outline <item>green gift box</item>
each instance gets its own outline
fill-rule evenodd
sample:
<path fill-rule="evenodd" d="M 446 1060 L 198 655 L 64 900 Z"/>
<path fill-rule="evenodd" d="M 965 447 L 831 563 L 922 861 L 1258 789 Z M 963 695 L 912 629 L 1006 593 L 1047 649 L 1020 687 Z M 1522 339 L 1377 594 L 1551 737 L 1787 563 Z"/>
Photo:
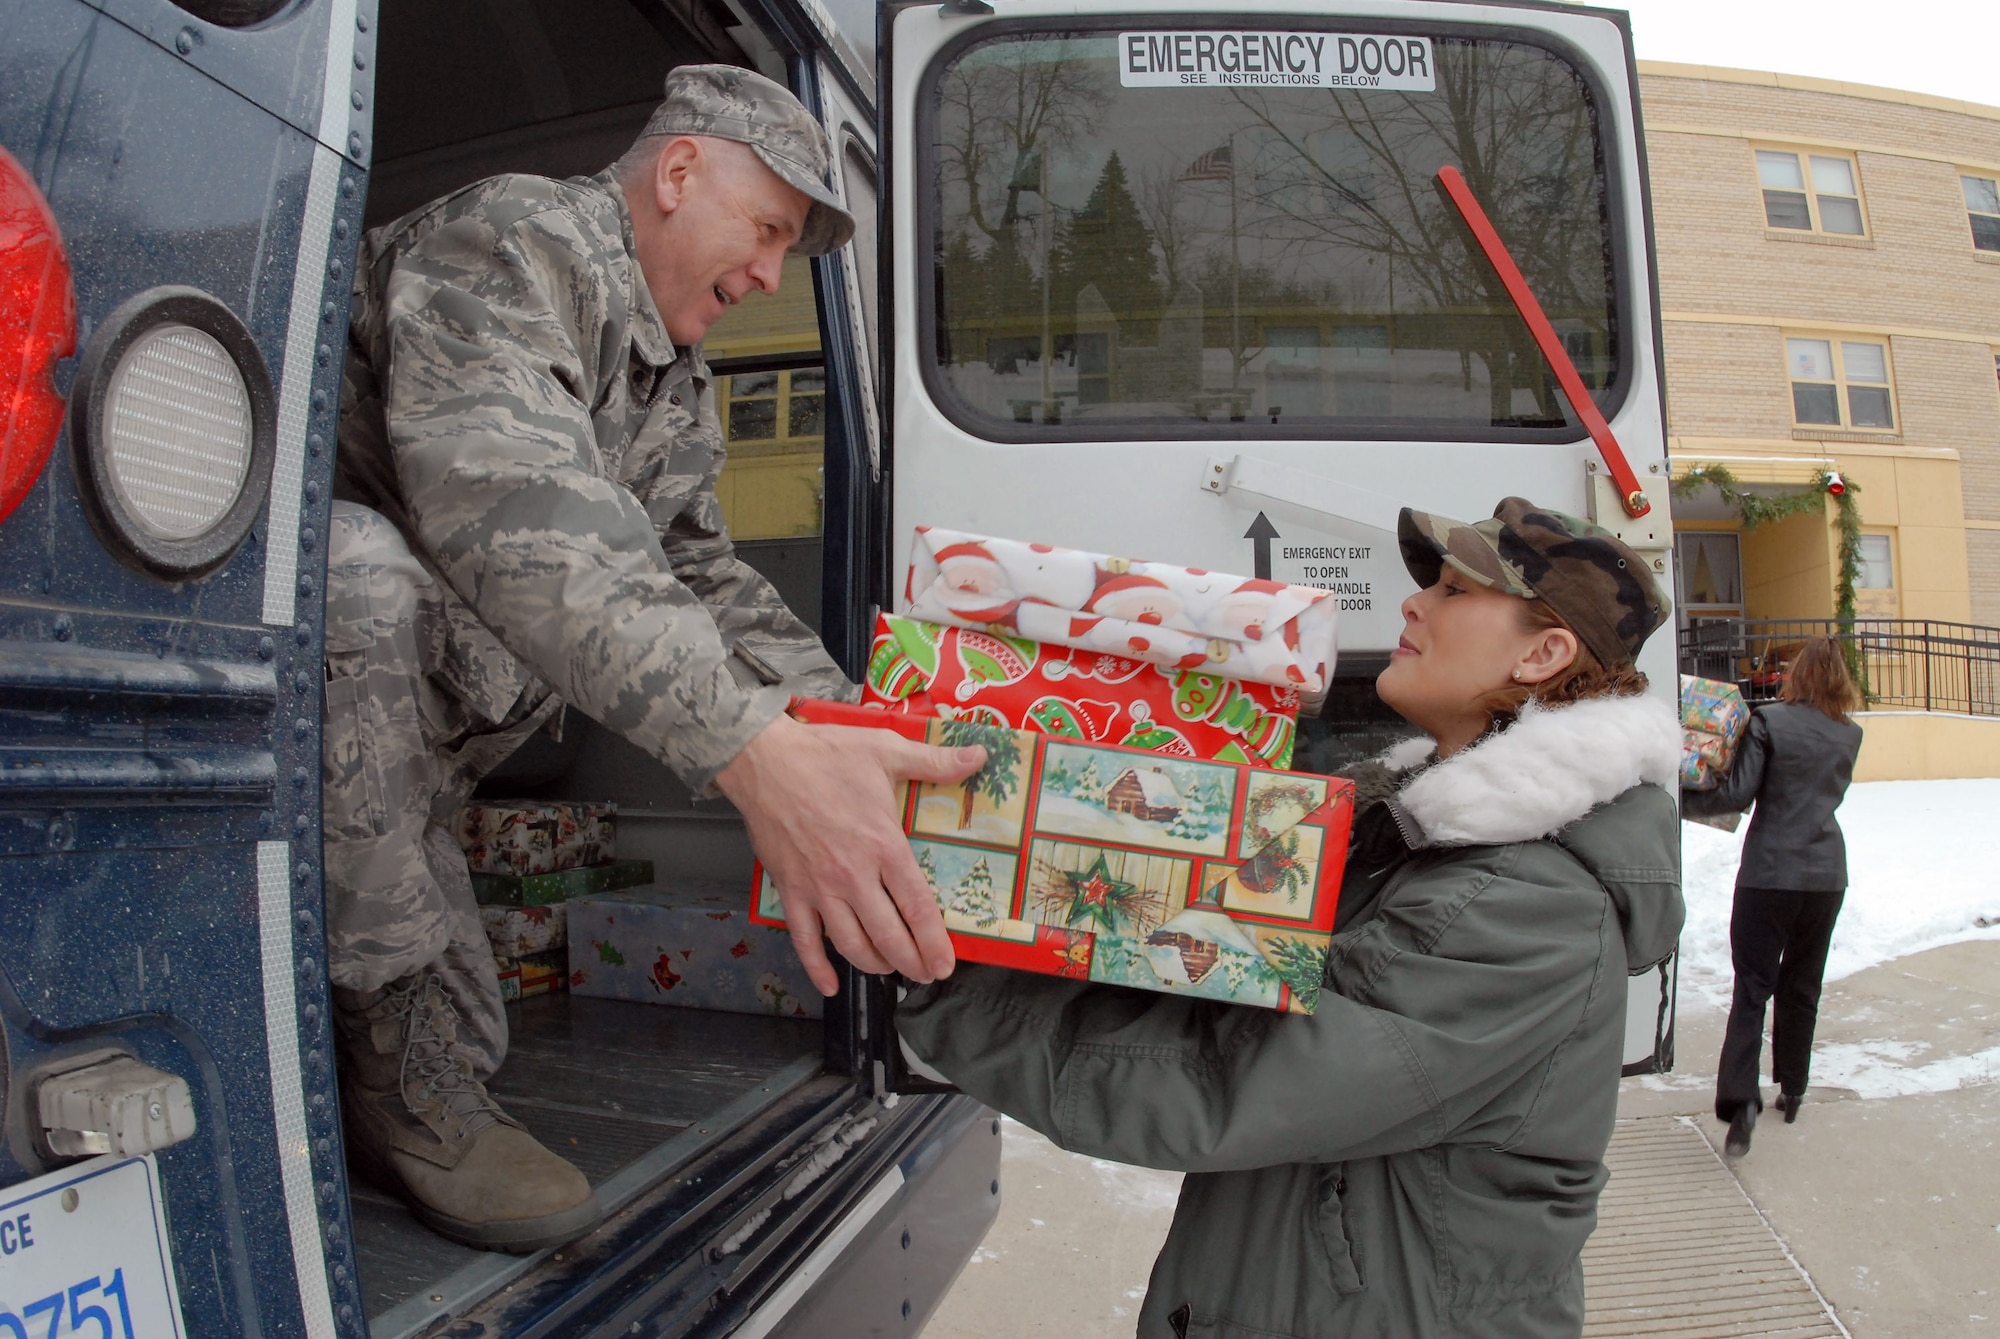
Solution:
<path fill-rule="evenodd" d="M 528 875 L 471 874 L 476 902 L 491 906 L 536 906 L 553 904 L 620 889 L 650 884 L 654 881 L 653 863 L 645 860 L 624 860 L 548 873 Z"/>

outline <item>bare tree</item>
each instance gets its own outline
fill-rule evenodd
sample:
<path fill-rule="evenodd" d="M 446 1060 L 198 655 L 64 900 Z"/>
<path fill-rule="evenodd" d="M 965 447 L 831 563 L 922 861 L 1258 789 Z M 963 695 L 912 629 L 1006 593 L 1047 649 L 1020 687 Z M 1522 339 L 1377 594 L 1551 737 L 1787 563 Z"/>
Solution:
<path fill-rule="evenodd" d="M 985 236 L 994 237 L 1023 218 L 1018 201 L 1024 190 L 1037 189 L 1041 156 L 1069 146 L 1110 100 L 1103 73 L 1090 62 L 1064 58 L 1044 60 L 1005 59 L 1008 54 L 1027 48 L 998 42 L 975 51 L 949 68 L 940 81 L 939 151 L 942 185 L 955 183 L 967 192 L 966 216 Z"/>
<path fill-rule="evenodd" d="M 1149 170 L 1142 173 L 1136 197 L 1158 253 L 1167 295 L 1170 301 L 1189 276 L 1195 247 L 1200 231 L 1182 207 L 1187 187 L 1174 169 Z"/>
<path fill-rule="evenodd" d="M 1470 359 L 1485 362 L 1494 421 L 1516 420 L 1515 390 L 1532 390 L 1540 417 L 1559 418 L 1553 382 L 1494 271 L 1435 182 L 1438 165 L 1458 166 L 1551 316 L 1573 315 L 1602 326 L 1608 282 L 1593 110 L 1573 70 L 1553 55 L 1522 47 L 1486 42 L 1440 42 L 1434 47 L 1438 89 L 1426 94 L 1332 91 L 1320 112 L 1301 116 L 1296 98 L 1275 106 L 1267 95 L 1239 90 L 1235 95 L 1266 143 L 1265 168 L 1247 188 L 1257 201 L 1255 228 L 1265 237 L 1315 248 L 1331 244 L 1382 259 L 1393 282 L 1408 285 L 1423 307 L 1446 316 L 1470 385 Z"/>

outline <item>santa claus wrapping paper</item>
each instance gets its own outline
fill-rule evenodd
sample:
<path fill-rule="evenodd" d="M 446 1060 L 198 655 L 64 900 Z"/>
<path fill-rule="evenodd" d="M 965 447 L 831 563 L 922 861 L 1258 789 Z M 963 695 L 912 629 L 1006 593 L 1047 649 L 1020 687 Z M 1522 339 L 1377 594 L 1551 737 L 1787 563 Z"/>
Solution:
<path fill-rule="evenodd" d="M 1315 588 L 924 527 L 917 534 L 906 594 L 910 617 L 880 617 L 864 683 L 863 703 L 893 710 L 1037 731 L 1066 738 L 1279 769 L 1289 766 L 1301 700 L 1324 692 L 1334 656 L 1335 602 Z"/>
<path fill-rule="evenodd" d="M 1336 602 L 1320 589 L 927 527 L 918 527 L 905 595 L 910 618 L 1136 660 L 1178 671 L 1189 671 L 1295 690 L 1313 699 L 1325 691 L 1335 657 Z"/>

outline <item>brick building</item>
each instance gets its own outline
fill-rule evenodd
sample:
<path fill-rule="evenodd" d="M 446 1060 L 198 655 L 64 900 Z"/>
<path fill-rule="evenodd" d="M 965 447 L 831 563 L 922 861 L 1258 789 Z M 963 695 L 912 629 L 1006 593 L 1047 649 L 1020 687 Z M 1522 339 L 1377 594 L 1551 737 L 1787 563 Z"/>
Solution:
<path fill-rule="evenodd" d="M 1911 93 L 1767 73 L 1641 62 L 1641 85 L 1660 276 L 1670 443 L 1676 474 L 1720 464 L 1743 483 L 1794 491 L 1828 468 L 1858 484 L 1865 564 L 1856 605 L 1861 615 L 2000 625 L 2000 201 L 2000 109 Z M 1675 507 L 1683 616 L 1828 617 L 1834 610 L 1839 558 L 1833 508 L 1747 531 L 1711 489 Z"/>

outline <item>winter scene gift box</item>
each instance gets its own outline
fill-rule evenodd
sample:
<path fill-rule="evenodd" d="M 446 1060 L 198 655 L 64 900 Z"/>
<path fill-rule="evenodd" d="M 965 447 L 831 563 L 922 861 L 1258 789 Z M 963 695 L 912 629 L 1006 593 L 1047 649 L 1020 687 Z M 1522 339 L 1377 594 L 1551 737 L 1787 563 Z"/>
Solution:
<path fill-rule="evenodd" d="M 1295 689 L 1313 697 L 1324 692 L 1335 657 L 1336 600 L 1325 590 L 928 527 L 917 528 L 905 596 L 910 618 L 1149 662 L 1164 667 Z"/>
<path fill-rule="evenodd" d="M 633 889 L 573 901 L 568 906 L 570 988 L 575 995 L 785 1017 L 820 1018 L 823 1000 L 800 966 L 786 931 L 753 922 L 736 893 L 684 889 Z"/>
<path fill-rule="evenodd" d="M 1751 714 L 1734 684 L 1682 674 L 1680 681 L 1680 702 L 1683 737 L 1681 784 L 1692 790 L 1714 789 L 1728 772 Z"/>
<path fill-rule="evenodd" d="M 615 804 L 598 802 L 482 801 L 464 806 L 457 816 L 455 832 L 473 873 L 523 875 L 541 874 L 612 861 L 615 850 Z"/>
<path fill-rule="evenodd" d="M 982 745 L 989 751 L 986 766 L 959 785 L 912 784 L 902 792 L 903 824 L 962 960 L 1079 979 L 1306 1013 L 1315 1009 L 1334 919 L 1352 815 L 1353 784 L 1345 780 L 1164 755 L 964 721 L 926 718 L 820 701 L 799 701 L 793 713 L 806 721 L 877 726 L 940 746 Z M 774 927 L 784 923 L 779 892 L 758 868 L 754 919 Z"/>
<path fill-rule="evenodd" d="M 1092 743 L 1110 743 L 1188 757 L 1208 758 L 1282 769 L 1290 764 L 1300 697 L 1295 689 L 1229 679 L 1192 670 L 1175 670 L 1127 657 L 1042 644 L 1012 635 L 945 626 L 893 615 L 880 615 L 863 685 L 863 705 L 1040 732 Z"/>

